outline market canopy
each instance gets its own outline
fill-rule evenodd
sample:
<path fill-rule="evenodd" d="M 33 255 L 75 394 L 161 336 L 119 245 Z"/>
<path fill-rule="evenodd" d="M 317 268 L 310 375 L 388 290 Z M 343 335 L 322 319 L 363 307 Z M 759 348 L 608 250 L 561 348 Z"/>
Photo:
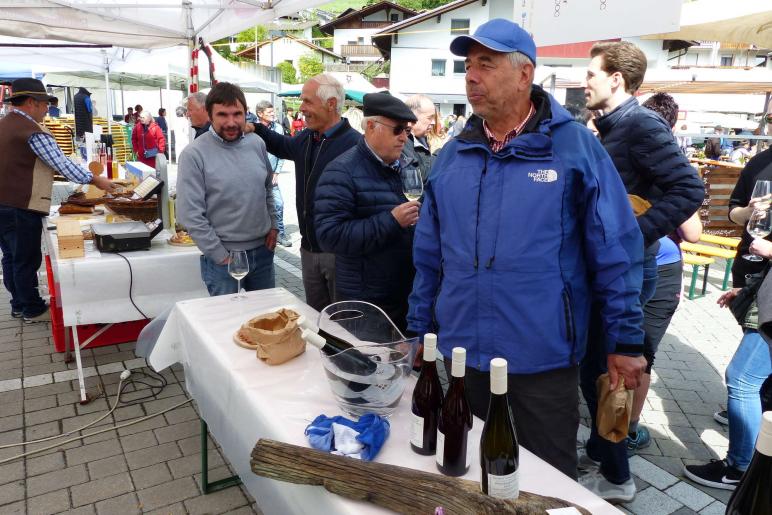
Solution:
<path fill-rule="evenodd" d="M 0 0 L 0 34 L 26 38 L 51 39 L 138 48 L 163 48 L 187 43 L 199 37 L 212 41 L 232 35 L 255 25 L 267 23 L 277 18 L 325 3 L 326 0 L 62 0 Z"/>
<path fill-rule="evenodd" d="M 682 4 L 680 30 L 647 36 L 643 39 L 671 39 L 752 44 L 759 48 L 772 48 L 772 2 L 756 0 L 734 0 L 730 2 L 723 0 L 698 0 Z"/>
<path fill-rule="evenodd" d="M 370 92 L 365 91 L 349 90 L 347 89 L 345 92 L 346 99 L 362 104 L 364 95 Z M 277 96 L 284 97 L 299 97 L 301 93 L 301 89 L 294 89 L 280 92 Z"/>

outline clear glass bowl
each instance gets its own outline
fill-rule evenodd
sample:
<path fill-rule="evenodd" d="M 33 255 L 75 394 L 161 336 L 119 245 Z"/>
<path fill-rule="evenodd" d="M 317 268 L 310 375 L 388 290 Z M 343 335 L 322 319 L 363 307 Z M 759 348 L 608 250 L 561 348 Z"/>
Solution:
<path fill-rule="evenodd" d="M 402 397 L 418 346 L 418 338 L 406 338 L 394 325 L 385 313 L 373 304 L 357 301 L 344 301 L 327 306 L 319 316 L 319 328 L 350 343 L 353 347 L 333 355 L 320 352 L 326 375 L 336 401 L 343 411 L 352 416 L 358 417 L 369 412 L 388 417 L 393 413 Z"/>

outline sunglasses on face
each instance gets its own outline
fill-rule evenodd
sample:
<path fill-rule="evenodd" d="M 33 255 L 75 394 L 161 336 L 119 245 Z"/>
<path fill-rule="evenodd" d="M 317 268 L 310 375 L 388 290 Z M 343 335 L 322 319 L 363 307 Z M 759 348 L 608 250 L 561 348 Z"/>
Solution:
<path fill-rule="evenodd" d="M 393 125 L 374 120 L 374 122 L 391 128 L 394 136 L 398 136 L 404 132 L 408 135 L 410 135 L 413 128 L 405 124 Z"/>

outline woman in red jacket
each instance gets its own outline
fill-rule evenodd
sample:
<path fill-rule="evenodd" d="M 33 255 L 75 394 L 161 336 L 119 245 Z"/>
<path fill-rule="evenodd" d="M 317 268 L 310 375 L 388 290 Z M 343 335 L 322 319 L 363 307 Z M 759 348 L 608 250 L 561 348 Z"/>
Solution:
<path fill-rule="evenodd" d="M 154 120 L 151 113 L 146 110 L 141 113 L 139 121 L 136 124 L 132 133 L 132 146 L 135 153 L 140 161 L 149 166 L 155 168 L 157 154 L 164 154 L 166 147 L 166 142 L 162 130 Z"/>

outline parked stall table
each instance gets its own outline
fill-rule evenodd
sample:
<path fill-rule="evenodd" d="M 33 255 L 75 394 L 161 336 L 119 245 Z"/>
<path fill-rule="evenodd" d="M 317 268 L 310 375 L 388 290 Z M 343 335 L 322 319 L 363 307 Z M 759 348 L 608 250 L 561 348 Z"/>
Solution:
<path fill-rule="evenodd" d="M 248 292 L 246 299 L 240 301 L 224 296 L 177 302 L 147 360 L 157 372 L 177 362 L 184 366 L 187 391 L 197 402 L 203 430 L 209 429 L 238 475 L 266 515 L 279 514 L 328 513 L 360 515 L 389 513 L 384 508 L 342 498 L 328 492 L 321 487 L 286 483 L 259 477 L 250 471 L 250 454 L 259 438 L 267 438 L 308 447 L 303 429 L 319 414 L 331 416 L 343 414 L 336 404 L 326 380 L 318 351 L 309 348 L 304 354 L 280 366 L 270 366 L 257 359 L 256 353 L 233 344 L 232 336 L 243 322 L 254 316 L 284 307 L 292 309 L 315 320 L 318 313 L 284 288 Z M 586 508 L 594 514 L 619 514 L 619 511 L 525 449 L 521 448 L 521 490 L 564 499 Z M 392 433 L 375 461 L 437 473 L 433 456 L 418 456 L 409 447 L 410 399 L 415 379 L 411 376 L 398 408 L 390 419 Z M 478 443 L 483 422 L 476 418 L 470 437 L 473 446 L 472 465 L 464 478 L 479 481 Z"/>

